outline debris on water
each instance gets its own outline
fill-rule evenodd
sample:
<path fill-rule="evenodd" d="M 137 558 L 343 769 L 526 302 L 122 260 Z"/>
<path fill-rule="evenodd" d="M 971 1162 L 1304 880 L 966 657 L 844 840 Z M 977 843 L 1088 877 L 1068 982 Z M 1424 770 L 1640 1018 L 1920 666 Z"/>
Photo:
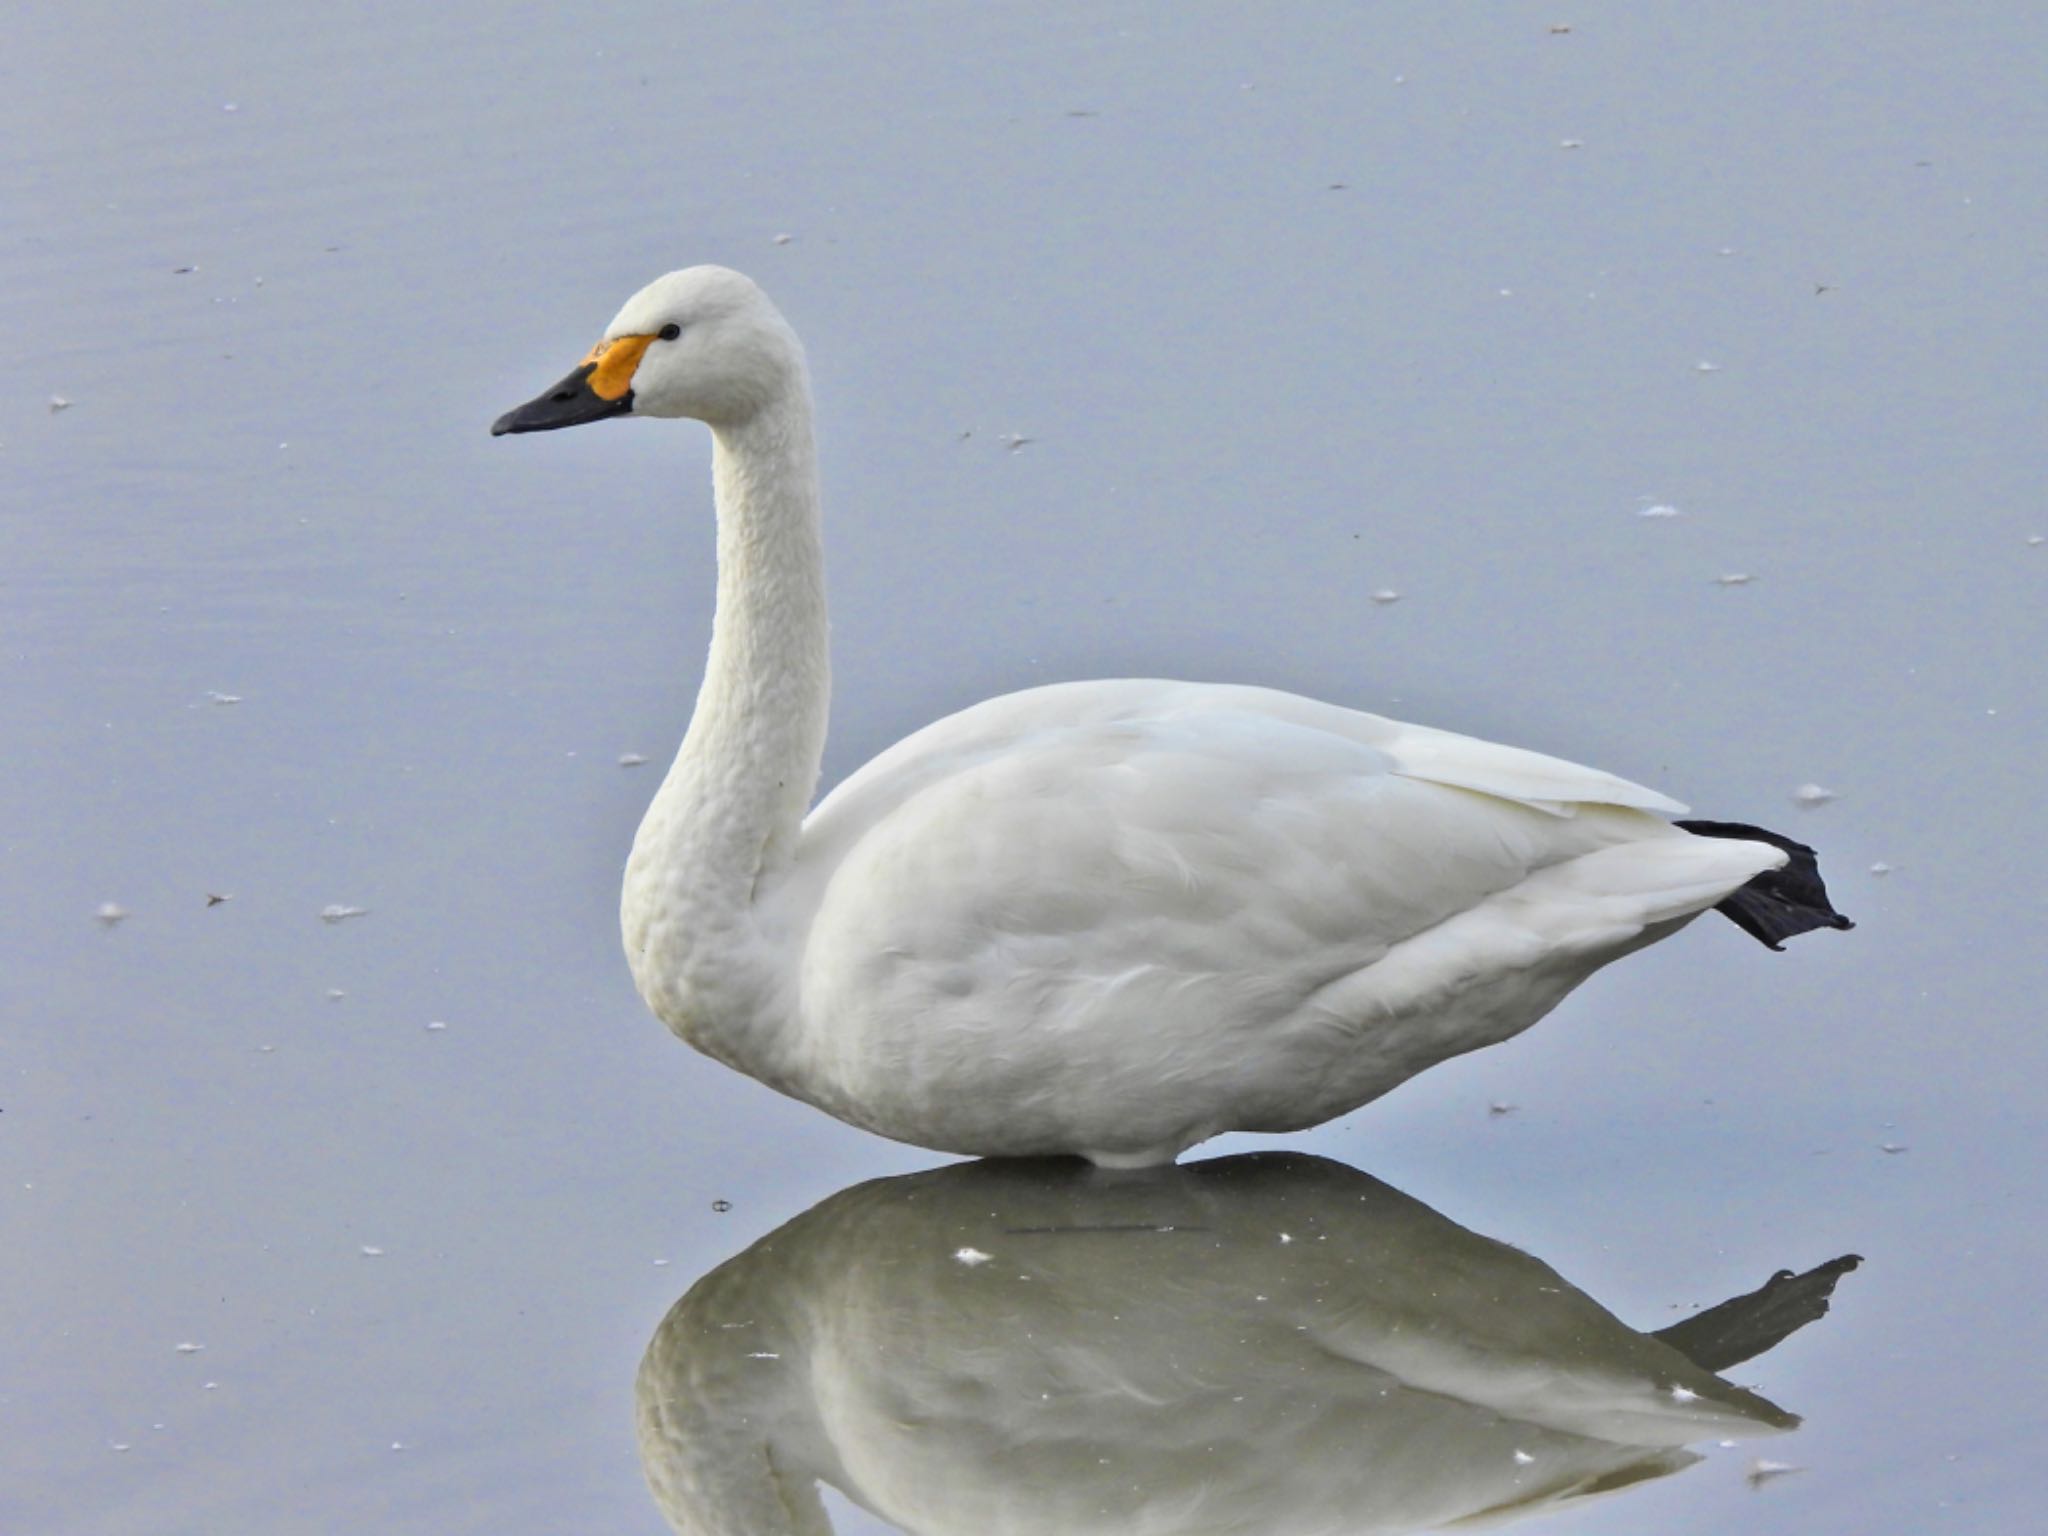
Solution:
<path fill-rule="evenodd" d="M 1404 594 L 1398 590 L 1390 588 L 1381 588 L 1373 591 L 1368 594 L 1370 601 L 1376 604 L 1384 606 L 1399 602 Z"/>
<path fill-rule="evenodd" d="M 787 233 L 779 233 L 773 237 L 772 243 L 778 246 L 784 246 L 792 242 L 794 237 Z"/>
<path fill-rule="evenodd" d="M 1278 1234 L 1278 1241 L 1283 1245 L 1291 1244 L 1294 1240 L 1292 1234 L 1284 1231 Z"/>
<path fill-rule="evenodd" d="M 1673 1401 L 1681 1404 L 1694 1402 L 1698 1400 L 1698 1393 L 1681 1385 L 1675 1385 L 1670 1388 L 1669 1394 Z"/>
<path fill-rule="evenodd" d="M 1795 789 L 1792 796 L 1793 802 L 1803 808 L 1812 809 L 1826 804 L 1837 798 L 1837 791 L 1814 782 L 1807 782 Z"/>
<path fill-rule="evenodd" d="M 1490 1117 L 1497 1118 L 1506 1116 L 1516 1112 L 1519 1106 L 1511 1102 L 1505 1101 L 1492 1101 L 1488 1107 L 1488 1113 Z"/>
<path fill-rule="evenodd" d="M 218 1382 L 210 1380 L 202 1384 L 201 1390 L 208 1391 L 213 1391 L 218 1389 Z"/>
<path fill-rule="evenodd" d="M 622 753 L 618 758 L 618 765 L 622 767 L 633 767 L 644 765 L 648 760 L 645 754 L 634 752 Z"/>
<path fill-rule="evenodd" d="M 232 893 L 222 893 L 208 892 L 205 897 L 206 907 L 210 909 L 226 903 L 232 899 Z"/>
<path fill-rule="evenodd" d="M 1032 436 L 1014 433 L 1004 434 L 1000 440 L 1009 452 L 1017 452 L 1023 447 L 1036 441 Z"/>
<path fill-rule="evenodd" d="M 1524 1466 L 1533 1464 L 1536 1458 L 1524 1450 L 1517 1448 L 1512 1453 L 1515 1464 Z"/>
<path fill-rule="evenodd" d="M 652 1261 L 654 1267 L 667 1267 L 671 1261 L 667 1258 L 657 1258 Z"/>
<path fill-rule="evenodd" d="M 953 1258 L 964 1266 L 972 1268 L 990 1262 L 992 1256 L 972 1247 L 963 1246 L 954 1253 Z"/>
<path fill-rule="evenodd" d="M 385 1250 L 379 1246 L 365 1244 L 360 1246 L 359 1253 L 365 1257 L 381 1257 L 385 1255 Z"/>
<path fill-rule="evenodd" d="M 2040 534 L 2035 534 L 2027 537 L 2026 542 L 2029 547 L 2037 547 L 2042 546 L 2044 542 L 2048 542 L 2048 537 Z"/>
<path fill-rule="evenodd" d="M 733 1207 L 731 1201 L 722 1197 L 713 1199 L 711 1203 L 711 1209 L 716 1213 L 723 1214 L 729 1212 Z"/>
<path fill-rule="evenodd" d="M 1559 147 L 1566 150 L 1575 150 L 1583 147 L 1585 141 L 1575 138 L 1560 139 Z"/>
<path fill-rule="evenodd" d="M 198 269 L 196 264 L 177 267 L 172 269 L 172 275 L 189 275 L 195 273 Z"/>
<path fill-rule="evenodd" d="M 749 1352 L 746 1358 L 753 1359 L 775 1361 L 781 1358 L 780 1353 L 767 1351 Z"/>
<path fill-rule="evenodd" d="M 1879 1150 L 1888 1155 L 1896 1155 L 1906 1153 L 1909 1149 L 1908 1144 L 1892 1142 L 1884 1142 L 1879 1144 Z"/>
<path fill-rule="evenodd" d="M 1694 371 L 1700 373 L 1712 373 L 1721 371 L 1721 365 L 1708 360 L 1701 360 L 1694 365 Z"/>
<path fill-rule="evenodd" d="M 1658 520 L 1675 518 L 1682 515 L 1681 510 L 1675 505 L 1667 503 L 1653 503 L 1639 508 L 1637 514 L 1640 518 Z"/>
<path fill-rule="evenodd" d="M 1746 1479 L 1751 1489 L 1758 1489 L 1772 1479 L 1805 1470 L 1804 1468 L 1792 1463 L 1761 1458 L 1752 1461 Z"/>
<path fill-rule="evenodd" d="M 339 1001 L 345 998 L 346 994 L 343 989 L 335 988 L 328 988 L 325 994 L 329 1001 Z"/>
<path fill-rule="evenodd" d="M 117 903 L 109 901 L 101 904 L 95 911 L 96 918 L 104 927 L 111 929 L 127 918 L 130 914 L 128 910 Z"/>
<path fill-rule="evenodd" d="M 238 112 L 239 108 L 237 103 L 233 102 L 225 102 L 222 106 L 222 111 L 226 113 L 233 113 Z"/>
<path fill-rule="evenodd" d="M 446 1022 L 441 1020 L 431 1020 L 424 1026 L 428 1032 L 442 1032 L 447 1030 L 448 1026 Z"/>
<path fill-rule="evenodd" d="M 48 399 L 48 407 L 51 414 L 56 414 L 71 407 L 73 401 L 60 395 L 53 395 Z"/>
<path fill-rule="evenodd" d="M 1885 861 L 1880 860 L 1872 863 L 1869 867 L 1869 873 L 1873 876 L 1882 878 L 1892 872 L 1894 867 Z"/>
<path fill-rule="evenodd" d="M 202 1343 L 186 1341 L 175 1344 L 175 1352 L 184 1355 L 194 1354 L 203 1351 L 205 1347 Z"/>
<path fill-rule="evenodd" d="M 130 1443 L 124 1442 L 110 1442 L 110 1448 L 117 1453 L 124 1453 L 128 1451 L 132 1448 Z"/>
<path fill-rule="evenodd" d="M 319 916 L 322 921 L 331 924 L 335 924 L 367 914 L 368 908 L 343 904 L 330 904 L 322 909 Z"/>
<path fill-rule="evenodd" d="M 400 1441 L 393 1441 L 390 1447 L 391 1451 L 396 1453 L 405 1451 L 406 1447 L 404 1443 Z"/>
<path fill-rule="evenodd" d="M 1744 572 L 1732 572 L 1722 574 L 1715 578 L 1716 583 L 1724 587 L 1735 587 L 1747 585 L 1753 582 L 1755 578 L 1752 574 Z"/>
<path fill-rule="evenodd" d="M 1551 24 L 1548 28 L 1549 35 L 1565 35 L 1571 33 L 1572 27 L 1568 24 Z"/>

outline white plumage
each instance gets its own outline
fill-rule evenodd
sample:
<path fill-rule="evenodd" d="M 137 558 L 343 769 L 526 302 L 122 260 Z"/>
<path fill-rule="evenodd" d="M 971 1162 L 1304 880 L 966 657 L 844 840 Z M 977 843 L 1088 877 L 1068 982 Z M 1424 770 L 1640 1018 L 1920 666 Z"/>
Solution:
<path fill-rule="evenodd" d="M 1074 1152 L 1111 1166 L 1162 1162 L 1219 1131 L 1298 1129 L 1354 1108 L 1437 1061 L 1520 1032 L 1600 965 L 1667 933 L 1787 858 L 1767 842 L 1690 835 L 1662 818 L 1676 802 L 1593 768 L 1268 690 L 1149 680 L 1068 683 L 995 698 L 920 730 L 857 771 L 812 811 L 830 689 L 809 385 L 798 339 L 760 290 L 736 272 L 700 266 L 663 277 L 626 303 L 587 362 L 553 391 L 499 420 L 494 432 L 534 431 L 619 414 L 697 417 L 713 430 L 720 589 L 710 657 L 690 732 L 638 831 L 621 909 L 628 957 L 643 997 L 672 1030 L 711 1055 L 851 1122 L 920 1146 L 987 1155 Z"/>

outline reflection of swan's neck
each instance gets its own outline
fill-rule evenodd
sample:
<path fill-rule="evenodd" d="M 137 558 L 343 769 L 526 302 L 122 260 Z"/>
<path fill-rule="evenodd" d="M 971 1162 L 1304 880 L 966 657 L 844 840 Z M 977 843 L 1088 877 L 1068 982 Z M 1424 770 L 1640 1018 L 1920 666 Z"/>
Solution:
<path fill-rule="evenodd" d="M 643 819 L 628 864 L 623 906 L 626 946 L 642 993 L 666 1021 L 716 1057 L 755 1056 L 755 1049 L 698 1037 L 706 1019 L 755 1015 L 763 1003 L 752 980 L 766 970 L 746 964 L 759 942 L 750 922 L 753 899 L 789 864 L 819 772 L 829 701 L 829 668 L 818 489 L 808 393 L 800 368 L 777 397 L 745 421 L 714 428 L 714 481 L 718 518 L 718 596 L 708 665 L 690 726 L 677 758 Z"/>

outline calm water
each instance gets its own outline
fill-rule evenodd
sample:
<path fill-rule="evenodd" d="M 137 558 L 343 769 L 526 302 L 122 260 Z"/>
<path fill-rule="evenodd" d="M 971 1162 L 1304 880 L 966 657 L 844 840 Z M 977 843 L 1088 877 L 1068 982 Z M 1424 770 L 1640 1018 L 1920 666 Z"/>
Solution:
<path fill-rule="evenodd" d="M 643 424 L 493 443 L 489 420 L 558 376 L 645 278 L 702 259 L 752 271 L 805 333 L 821 393 L 838 681 L 828 779 L 937 713 L 1000 690 L 1073 675 L 1166 674 L 1267 682 L 1566 754 L 1810 839 L 1858 928 L 1770 955 L 1715 920 L 1599 978 L 1524 1039 L 1440 1069 L 1349 1120 L 1285 1141 L 1471 1239 L 1525 1249 L 1636 1330 L 1853 1251 L 1832 1315 L 1730 1375 L 1806 1421 L 1795 1434 L 1723 1448 L 1551 1522 L 1577 1532 L 2021 1531 L 2036 1524 L 2043 1485 L 2040 900 L 2047 507 L 2040 487 L 2048 213 L 2037 6 L 1810 8 L 1702 20 L 1695 7 L 1224 7 L 1150 5 L 485 7 L 40 7 L 14 18 L 0 101 L 0 460 L 6 690 L 0 973 L 0 1530 L 47 1533 L 664 1530 L 634 1440 L 637 1362 L 691 1284 L 850 1185 L 944 1162 L 846 1129 L 691 1055 L 642 1012 L 619 958 L 613 910 L 623 849 L 693 696 L 712 595 L 705 441 Z M 923 1361 L 1020 1394 L 1034 1361 L 953 1340 Z M 960 1508 L 1022 1521 L 1023 1490 L 960 1455 Z M 1250 1472 L 1308 1499 L 1320 1463 L 1282 1438 Z M 952 1262 L 958 1223 L 945 1216 L 867 1263 Z M 1217 1262 L 1184 1252 L 1141 1269 L 1196 1306 Z M 1433 1274 L 1428 1246 L 1363 1282 L 1360 1298 Z M 841 1533 L 894 1529 L 831 1496 Z M 1251 1443 L 1268 1424 L 1221 1415 L 1217 1443 Z M 1805 1469 L 1750 1487 L 1757 1455 Z"/>

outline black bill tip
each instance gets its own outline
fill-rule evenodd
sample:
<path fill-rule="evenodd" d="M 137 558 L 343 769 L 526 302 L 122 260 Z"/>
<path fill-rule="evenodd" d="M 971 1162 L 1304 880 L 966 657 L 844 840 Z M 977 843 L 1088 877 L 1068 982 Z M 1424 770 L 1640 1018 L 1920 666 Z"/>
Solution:
<path fill-rule="evenodd" d="M 630 389 L 612 400 L 600 395 L 590 386 L 595 364 L 586 362 L 547 392 L 501 415 L 490 428 L 493 436 L 553 430 L 631 413 L 633 395 Z"/>

